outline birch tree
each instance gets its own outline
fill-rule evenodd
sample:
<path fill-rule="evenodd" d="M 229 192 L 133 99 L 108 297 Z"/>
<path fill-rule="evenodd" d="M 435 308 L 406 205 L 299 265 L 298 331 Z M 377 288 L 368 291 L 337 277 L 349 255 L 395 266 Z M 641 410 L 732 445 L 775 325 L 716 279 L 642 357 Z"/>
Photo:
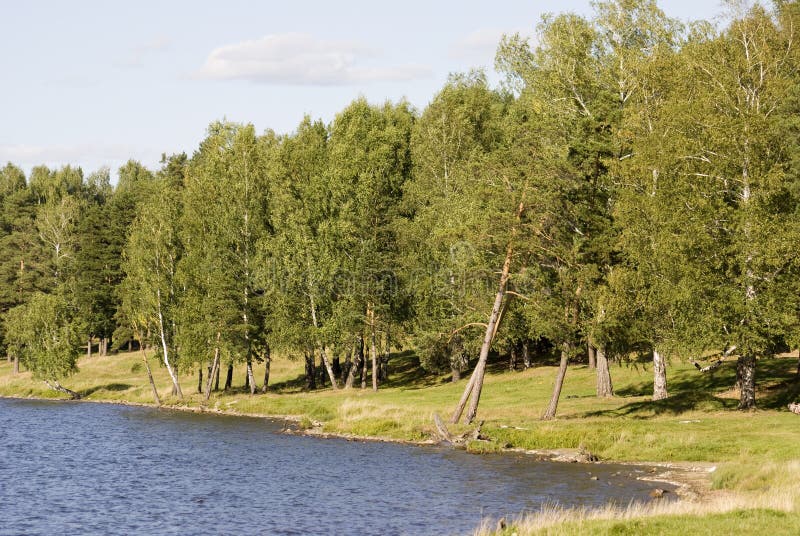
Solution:
<path fill-rule="evenodd" d="M 386 332 L 396 311 L 395 301 L 398 294 L 396 271 L 397 244 L 393 224 L 403 185 L 410 173 L 410 137 L 414 118 L 408 103 L 373 106 L 359 98 L 338 114 L 330 128 L 329 150 L 331 197 L 340 207 L 338 223 L 341 238 L 335 250 L 338 269 L 335 297 L 337 305 L 331 319 L 341 332 L 351 334 L 351 340 L 363 332 L 368 346 L 371 364 L 373 390 L 377 390 L 379 380 L 377 339 Z"/>
<path fill-rule="evenodd" d="M 176 350 L 177 310 L 180 292 L 176 279 L 177 266 L 182 254 L 182 245 L 178 232 L 181 211 L 180 192 L 170 182 L 168 174 L 162 171 L 152 183 L 136 218 L 132 224 L 128 241 L 123 256 L 122 267 L 125 277 L 120 286 L 121 307 L 130 326 L 140 326 L 141 331 L 150 335 L 171 379 L 174 392 L 179 398 L 183 397 L 178 375 Z"/>
<path fill-rule="evenodd" d="M 60 382 L 77 370 L 79 335 L 75 329 L 69 305 L 60 293 L 51 294 L 35 293 L 27 303 L 18 306 L 8 312 L 5 318 L 5 328 L 8 335 L 8 340 L 14 354 L 19 356 L 23 364 L 32 372 L 34 377 L 43 381 L 52 389 L 66 394 L 75 399 L 80 398 L 80 394 L 63 386 Z"/>
<path fill-rule="evenodd" d="M 340 229 L 340 205 L 331 193 L 331 185 L 328 174 L 328 131 L 322 123 L 306 117 L 293 134 L 283 137 L 274 147 L 270 171 L 272 178 L 270 182 L 271 201 L 270 226 L 273 232 L 260 243 L 262 278 L 273 306 L 268 314 L 270 328 L 276 341 L 287 351 L 302 353 L 313 362 L 318 354 L 333 388 L 338 389 L 338 383 L 329 354 L 332 345 L 342 344 L 343 337 L 332 317 L 334 305 L 334 285 L 338 267 L 336 247 L 342 240 Z"/>
<path fill-rule="evenodd" d="M 213 123 L 209 129 L 209 134 L 188 166 L 183 197 L 184 208 L 181 218 L 181 234 L 184 252 L 180 265 L 180 282 L 186 290 L 181 299 L 179 338 L 186 358 L 202 362 L 213 357 L 212 376 L 219 367 L 221 356 L 231 363 L 237 361 L 246 363 L 247 381 L 251 394 L 255 392 L 253 364 L 256 353 L 263 343 L 260 339 L 263 313 L 262 300 L 255 283 L 255 265 L 256 245 L 265 228 L 267 204 L 265 179 L 258 141 L 252 126 L 242 126 L 226 123 Z"/>
<path fill-rule="evenodd" d="M 484 72 L 453 75 L 430 103 L 414 126 L 412 145 L 413 174 L 405 185 L 401 210 L 403 217 L 398 221 L 403 257 L 402 263 L 413 304 L 415 340 L 424 366 L 435 370 L 443 366 L 452 371 L 454 382 L 466 370 L 469 350 L 477 354 L 480 347 L 480 324 L 484 323 L 487 299 L 486 282 L 494 278 L 481 244 L 476 238 L 475 211 L 479 202 L 473 186 L 488 158 L 504 141 L 502 118 L 509 99 L 490 89 Z"/>
<path fill-rule="evenodd" d="M 795 264 L 791 245 L 797 236 L 798 222 L 794 210 L 796 198 L 787 176 L 790 143 L 784 134 L 782 116 L 796 112 L 786 106 L 786 95 L 796 84 L 796 26 L 791 18 L 775 17 L 758 4 L 749 9 L 741 4 L 731 3 L 733 18 L 728 27 L 718 35 L 696 40 L 684 48 L 689 68 L 692 98 L 685 109 L 689 114 L 681 137 L 683 170 L 691 180 L 693 195 L 686 200 L 694 204 L 699 196 L 714 208 L 705 214 L 706 234 L 716 233 L 723 248 L 704 325 L 719 347 L 736 346 L 739 354 L 737 368 L 740 390 L 739 409 L 755 408 L 755 381 L 756 359 L 770 356 L 775 339 L 786 334 L 796 303 L 784 290 L 793 277 Z"/>

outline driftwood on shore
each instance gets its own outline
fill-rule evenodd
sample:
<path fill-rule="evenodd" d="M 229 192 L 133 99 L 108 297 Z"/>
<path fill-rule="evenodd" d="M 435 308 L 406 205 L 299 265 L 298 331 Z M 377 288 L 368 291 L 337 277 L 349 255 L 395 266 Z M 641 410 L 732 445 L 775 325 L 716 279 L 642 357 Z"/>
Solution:
<path fill-rule="evenodd" d="M 441 442 L 448 443 L 455 446 L 458 445 L 464 445 L 468 441 L 485 441 L 489 439 L 481 434 L 481 429 L 485 421 L 481 421 L 473 431 L 457 436 L 453 436 L 448 429 L 444 422 L 438 414 L 434 412 L 433 418 L 437 434 Z"/>

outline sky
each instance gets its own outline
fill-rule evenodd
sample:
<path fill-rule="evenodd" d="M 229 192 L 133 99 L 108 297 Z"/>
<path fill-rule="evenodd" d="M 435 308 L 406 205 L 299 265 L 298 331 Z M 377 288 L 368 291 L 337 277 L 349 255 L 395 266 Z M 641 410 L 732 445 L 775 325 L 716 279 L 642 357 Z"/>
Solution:
<path fill-rule="evenodd" d="M 375 103 L 404 98 L 421 110 L 446 81 L 448 74 L 484 66 L 491 76 L 495 49 L 503 32 L 531 35 L 543 13 L 571 11 L 590 16 L 590 0 L 526 0 L 459 1 L 407 0 L 396 2 L 351 0 L 321 1 L 169 0 L 107 1 L 2 1 L 0 43 L 0 166 L 9 160 L 29 172 L 32 165 L 79 165 L 87 173 L 106 165 L 114 171 L 131 157 L 156 170 L 162 153 L 194 152 L 211 122 L 220 119 L 254 124 L 259 133 L 269 128 L 281 133 L 292 132 L 306 114 L 328 122 L 353 99 L 363 96 Z M 722 11 L 719 0 L 660 0 L 659 5 L 670 16 L 685 20 L 712 19 Z"/>

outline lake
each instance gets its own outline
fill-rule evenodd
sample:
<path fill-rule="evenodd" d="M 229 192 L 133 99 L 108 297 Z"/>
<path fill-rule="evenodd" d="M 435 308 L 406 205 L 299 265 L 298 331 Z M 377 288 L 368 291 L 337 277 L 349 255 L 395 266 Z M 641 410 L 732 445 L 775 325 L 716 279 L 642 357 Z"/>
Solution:
<path fill-rule="evenodd" d="M 644 469 L 610 464 L 594 465 L 542 462 L 523 455 L 474 455 L 446 448 L 319 438 L 282 434 L 284 422 L 266 419 L 235 417 L 93 403 L 0 399 L 0 534 L 301 534 L 462 534 L 471 532 L 485 516 L 514 516 L 526 510 L 538 510 L 543 503 L 583 506 L 646 501 L 654 484 L 634 479 Z"/>

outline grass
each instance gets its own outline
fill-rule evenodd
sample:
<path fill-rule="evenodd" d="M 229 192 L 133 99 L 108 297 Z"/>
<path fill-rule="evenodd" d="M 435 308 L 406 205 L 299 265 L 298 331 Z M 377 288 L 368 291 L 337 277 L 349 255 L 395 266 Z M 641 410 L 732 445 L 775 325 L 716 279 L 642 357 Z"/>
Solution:
<path fill-rule="evenodd" d="M 493 441 L 470 444 L 471 450 L 585 448 L 607 461 L 708 462 L 718 465 L 710 486 L 724 494 L 734 492 L 736 499 L 721 503 L 706 501 L 687 510 L 639 510 L 629 513 L 608 510 L 605 514 L 569 512 L 562 519 L 550 512 L 544 517 L 561 521 L 542 525 L 539 517 L 519 519 L 512 526 L 519 533 L 571 534 L 576 533 L 622 534 L 634 533 L 675 534 L 690 529 L 716 533 L 735 533 L 735 526 L 775 526 L 774 533 L 799 532 L 798 498 L 800 494 L 800 418 L 784 408 L 800 394 L 800 382 L 796 376 L 797 356 L 764 360 L 758 363 L 758 411 L 736 412 L 735 362 L 728 362 L 711 374 L 701 374 L 690 364 L 673 362 L 668 370 L 670 397 L 658 402 L 651 401 L 652 371 L 648 364 L 634 363 L 611 367 L 616 396 L 607 400 L 594 397 L 594 371 L 580 364 L 569 369 L 555 422 L 538 420 L 549 398 L 556 367 L 540 366 L 524 371 L 508 372 L 500 361 L 490 364 L 477 417 L 485 422 L 482 432 Z M 186 398 L 182 402 L 170 396 L 170 383 L 166 372 L 151 355 L 150 360 L 162 400 L 169 405 L 249 414 L 296 417 L 304 428 L 313 427 L 323 432 L 416 441 L 434 437 L 433 413 L 448 418 L 466 383 L 452 384 L 446 376 L 421 374 L 416 357 L 409 352 L 392 356 L 389 381 L 376 394 L 369 389 L 303 391 L 302 362 L 276 358 L 272 364 L 270 393 L 251 396 L 244 389 L 244 367 L 235 370 L 233 390 L 213 394 L 207 406 L 196 392 L 197 370 L 185 371 L 181 382 Z M 141 353 L 125 353 L 106 357 L 82 358 L 77 373 L 62 383 L 89 400 L 152 404 L 152 395 L 144 371 Z M 25 372 L 13 376 L 10 363 L 0 362 L 0 396 L 62 398 Z M 466 432 L 471 428 L 463 424 L 451 427 L 454 433 Z"/>
<path fill-rule="evenodd" d="M 798 514 L 800 491 L 800 460 L 782 464 L 768 464 L 767 473 L 771 473 L 767 487 L 757 492 L 717 494 L 701 501 L 653 502 L 646 504 L 634 504 L 624 508 L 610 506 L 597 510 L 565 509 L 547 505 L 538 512 L 519 517 L 499 528 L 497 521 L 487 520 L 475 533 L 479 536 L 494 534 L 566 535 L 581 534 L 619 535 L 650 534 L 684 536 L 688 534 L 756 534 L 791 535 L 800 534 L 800 518 Z M 755 474 L 765 475 L 761 470 L 755 470 Z"/>

